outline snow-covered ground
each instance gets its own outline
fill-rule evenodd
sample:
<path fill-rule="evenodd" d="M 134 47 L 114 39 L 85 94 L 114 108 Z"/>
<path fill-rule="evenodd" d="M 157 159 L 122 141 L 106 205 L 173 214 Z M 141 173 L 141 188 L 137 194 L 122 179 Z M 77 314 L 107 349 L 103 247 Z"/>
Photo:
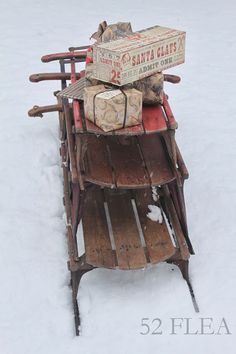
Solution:
<path fill-rule="evenodd" d="M 235 169 L 236 149 L 235 136 L 236 130 L 235 88 L 236 76 L 236 43 L 235 0 L 186 1 L 126 0 L 117 1 L 101 0 L 90 2 L 72 0 L 68 3 L 61 0 L 8 0 L 0 3 L 0 47 L 1 69 L 0 92 L 1 124 L 0 147 L 1 154 L 0 177 L 0 354 L 72 354 L 76 353 L 91 354 L 142 354 L 157 353 L 164 354 L 235 353 L 236 313 L 235 309 L 236 245 L 235 221 L 236 205 Z M 190 261 L 191 277 L 201 312 L 195 314 L 187 288 L 178 270 L 164 263 L 145 270 L 129 272 L 111 271 L 98 269 L 85 275 L 81 283 L 79 298 L 82 315 L 82 335 L 77 339 L 74 334 L 69 277 L 66 266 L 67 254 L 62 199 L 62 180 L 58 150 L 57 114 L 47 114 L 43 120 L 27 118 L 27 110 L 35 104 L 42 105 L 54 103 L 52 92 L 58 89 L 58 84 L 42 82 L 36 85 L 28 82 L 28 75 L 34 72 L 48 72 L 57 70 L 57 63 L 41 64 L 40 57 L 45 53 L 65 51 L 70 46 L 87 44 L 89 36 L 97 29 L 97 24 L 105 19 L 110 23 L 121 21 L 131 21 L 134 31 L 157 24 L 187 30 L 186 63 L 168 72 L 182 76 L 182 83 L 176 86 L 166 85 L 172 107 L 179 124 L 177 139 L 190 172 L 190 177 L 185 186 L 190 235 L 196 254 Z M 194 332 L 201 327 L 201 318 L 212 318 L 212 328 L 205 328 L 205 333 L 213 330 L 219 334 L 186 334 L 186 320 L 182 321 L 182 328 L 176 327 L 176 335 L 172 334 L 172 318 L 192 318 L 189 331 Z M 148 328 L 140 325 L 144 317 L 154 332 L 160 318 L 162 334 L 139 334 Z M 226 326 L 219 328 L 223 317 L 231 334 L 226 334 Z"/>

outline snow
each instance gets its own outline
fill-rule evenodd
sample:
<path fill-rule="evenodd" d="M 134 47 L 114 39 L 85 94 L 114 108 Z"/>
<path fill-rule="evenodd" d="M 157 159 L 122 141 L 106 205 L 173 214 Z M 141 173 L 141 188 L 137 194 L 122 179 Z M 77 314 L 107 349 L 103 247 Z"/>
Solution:
<path fill-rule="evenodd" d="M 156 221 L 161 224 L 163 221 L 163 217 L 161 211 L 161 210 L 158 206 L 154 205 L 148 205 L 148 207 L 150 211 L 147 215 L 148 218 L 153 221 Z"/>
<path fill-rule="evenodd" d="M 236 146 L 235 141 L 236 118 L 235 99 L 236 63 L 236 31 L 235 14 L 236 6 L 234 0 L 218 1 L 206 1 L 168 0 L 160 2 L 152 0 L 109 1 L 85 2 L 72 0 L 67 4 L 61 0 L 34 1 L 24 0 L 9 0 L 0 4 L 1 87 L 0 92 L 1 121 L 0 208 L 0 270 L 1 285 L 0 302 L 0 349 L 2 354 L 72 354 L 76 353 L 91 354 L 162 353 L 169 354 L 192 353 L 234 354 L 235 350 L 235 317 L 236 239 L 234 222 L 236 206 L 235 169 Z M 126 272 L 97 269 L 86 274 L 82 280 L 79 294 L 82 322 L 82 336 L 76 339 L 74 333 L 69 276 L 66 265 L 67 253 L 62 198 L 62 177 L 60 169 L 57 114 L 46 114 L 44 119 L 29 119 L 26 111 L 35 104 L 42 105 L 55 103 L 52 92 L 59 88 L 56 82 L 34 84 L 27 82 L 30 73 L 57 71 L 57 63 L 42 64 L 39 57 L 47 53 L 64 51 L 70 46 L 87 44 L 89 36 L 97 29 L 97 24 L 105 19 L 110 23 L 121 21 L 131 21 L 134 31 L 157 24 L 187 30 L 186 63 L 169 71 L 182 77 L 181 85 L 166 84 L 166 91 L 170 97 L 170 102 L 179 125 L 177 139 L 190 173 L 185 189 L 189 229 L 196 255 L 190 259 L 190 274 L 200 309 L 200 315 L 194 312 L 186 284 L 177 269 L 164 263 L 144 270 Z M 209 317 L 213 319 L 216 333 L 223 316 L 233 335 L 185 335 L 182 329 L 175 335 L 171 335 L 171 320 L 175 317 L 191 317 L 193 329 L 200 326 L 200 318 Z M 158 323 L 154 318 L 161 318 L 162 334 L 139 334 L 147 328 L 141 325 L 143 318 L 148 318 L 153 331 Z"/>

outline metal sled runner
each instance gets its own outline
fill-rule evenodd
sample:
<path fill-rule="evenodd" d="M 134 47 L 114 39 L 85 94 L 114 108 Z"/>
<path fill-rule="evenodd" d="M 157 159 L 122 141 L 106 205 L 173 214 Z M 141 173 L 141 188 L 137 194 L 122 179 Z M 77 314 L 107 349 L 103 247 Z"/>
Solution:
<path fill-rule="evenodd" d="M 72 295 L 74 310 L 76 334 L 79 335 L 80 321 L 77 297 L 80 280 L 84 273 L 98 267 L 123 270 L 143 268 L 149 263 L 154 264 L 165 261 L 177 265 L 188 285 L 195 309 L 199 311 L 189 278 L 188 267 L 190 254 L 194 254 L 188 233 L 183 188 L 184 182 L 188 177 L 188 172 L 175 140 L 175 131 L 177 124 L 165 95 L 163 105 L 143 106 L 143 123 L 138 126 L 121 129 L 106 133 L 85 118 L 83 110 L 83 101 L 75 96 L 71 99 L 62 95 L 57 95 L 57 101 L 55 105 L 40 107 L 36 106 L 28 112 L 30 116 L 40 116 L 46 112 L 58 111 L 59 116 L 62 164 L 64 184 L 64 202 L 67 220 L 67 232 L 69 259 L 68 264 L 71 276 Z M 53 54 L 43 57 L 43 63 L 59 59 L 60 73 L 47 73 L 31 75 L 30 80 L 35 83 L 44 80 L 61 80 L 61 90 L 74 91 L 77 80 L 84 76 L 84 72 L 76 72 L 76 63 L 85 61 L 87 47 L 71 48 L 69 52 Z M 161 223 L 150 220 L 147 216 L 149 205 L 156 205 L 160 211 L 162 219 Z M 82 222 L 85 251 L 82 256 L 78 249 L 77 230 L 80 222 Z M 166 75 L 166 81 L 178 82 L 178 77 Z M 66 86 L 69 79 L 73 85 Z"/>

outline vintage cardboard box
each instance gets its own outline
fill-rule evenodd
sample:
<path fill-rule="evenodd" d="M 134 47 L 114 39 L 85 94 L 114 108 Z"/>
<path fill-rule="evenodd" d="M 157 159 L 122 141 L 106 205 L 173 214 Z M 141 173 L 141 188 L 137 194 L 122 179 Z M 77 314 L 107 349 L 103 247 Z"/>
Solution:
<path fill-rule="evenodd" d="M 85 117 L 90 120 L 106 132 L 122 128 L 124 127 L 137 125 L 142 122 L 142 93 L 135 89 L 120 90 L 118 89 L 112 89 L 103 85 L 85 87 L 84 92 L 84 107 Z"/>
<path fill-rule="evenodd" d="M 160 26 L 155 26 L 150 28 L 140 31 L 126 37 L 105 43 L 95 44 L 93 48 L 93 69 L 92 76 L 96 79 L 114 84 L 120 86 L 130 83 L 180 64 L 184 62 L 185 58 L 185 32 Z"/>

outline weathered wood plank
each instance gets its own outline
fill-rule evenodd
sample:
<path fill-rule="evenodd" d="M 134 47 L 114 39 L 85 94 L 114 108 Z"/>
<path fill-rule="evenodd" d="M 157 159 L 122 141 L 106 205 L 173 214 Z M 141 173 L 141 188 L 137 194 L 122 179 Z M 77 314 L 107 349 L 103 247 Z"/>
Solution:
<path fill-rule="evenodd" d="M 144 267 L 147 263 L 143 247 L 142 246 L 138 229 L 131 201 L 131 196 L 129 192 L 125 191 L 115 192 L 107 190 L 105 193 L 109 211 L 116 249 L 117 259 L 118 265 L 120 269 L 131 269 L 140 268 Z"/>
<path fill-rule="evenodd" d="M 115 268 L 115 262 L 111 244 L 104 206 L 104 202 L 103 195 L 99 187 L 89 188 L 86 192 L 82 220 L 85 247 L 86 261 L 87 263 L 97 267 Z"/>
<path fill-rule="evenodd" d="M 134 191 L 134 195 L 140 222 L 148 251 L 150 262 L 155 263 L 161 262 L 166 260 L 175 254 L 176 250 L 171 239 L 164 217 L 162 223 L 150 220 L 147 216 L 149 211 L 148 206 L 154 204 L 152 197 L 151 189 L 142 189 Z"/>
<path fill-rule="evenodd" d="M 146 166 L 153 186 L 157 185 L 161 185 L 169 182 L 175 179 L 175 176 L 168 162 L 168 157 L 163 147 L 161 139 L 159 134 L 153 134 L 151 135 L 144 135 L 138 137 L 139 144 L 143 155 Z"/>
<path fill-rule="evenodd" d="M 164 114 L 163 113 L 162 106 L 160 105 L 156 105 L 154 106 L 145 106 L 144 105 L 142 114 L 143 122 L 144 129 L 147 134 L 155 132 L 159 132 L 167 130 L 167 127 Z"/>
<path fill-rule="evenodd" d="M 122 188 L 135 188 L 141 186 L 150 186 L 150 181 L 138 147 L 136 137 L 130 137 L 127 139 L 127 143 L 114 137 L 109 140 L 109 147 L 112 165 L 114 169 L 115 180 L 117 187 Z"/>
<path fill-rule="evenodd" d="M 107 148 L 106 143 L 106 137 L 100 136 L 99 137 L 92 135 L 88 135 L 86 141 L 85 154 L 84 158 L 85 174 L 84 178 L 88 181 L 97 184 L 104 186 L 110 186 L 114 185 L 112 170 L 112 168 L 109 161 L 109 157 Z"/>

